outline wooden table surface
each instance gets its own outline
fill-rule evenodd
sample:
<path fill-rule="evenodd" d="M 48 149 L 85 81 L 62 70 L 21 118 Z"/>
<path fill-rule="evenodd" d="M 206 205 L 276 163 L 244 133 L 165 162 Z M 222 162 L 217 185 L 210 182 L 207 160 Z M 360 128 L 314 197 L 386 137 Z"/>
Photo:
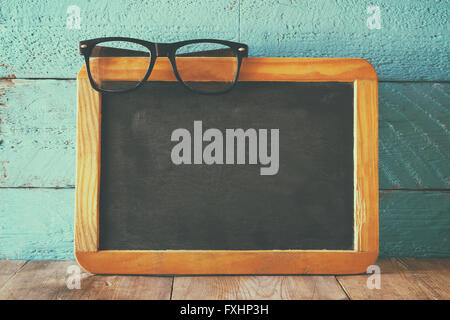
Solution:
<path fill-rule="evenodd" d="M 34 261 L 0 260 L 0 299 L 54 299 L 58 300 L 77 299 L 172 299 L 176 300 L 191 299 L 218 299 L 222 300 L 233 299 L 285 299 L 289 300 L 318 299 L 354 300 L 365 299 L 450 299 L 450 259 L 387 258 L 378 260 L 377 264 L 381 270 L 381 289 L 369 289 L 366 284 L 370 275 L 326 276 L 169 276 L 132 276 L 92 275 L 81 271 L 81 289 L 68 289 L 66 283 L 69 276 L 68 267 L 72 266 L 79 267 L 75 261 Z"/>

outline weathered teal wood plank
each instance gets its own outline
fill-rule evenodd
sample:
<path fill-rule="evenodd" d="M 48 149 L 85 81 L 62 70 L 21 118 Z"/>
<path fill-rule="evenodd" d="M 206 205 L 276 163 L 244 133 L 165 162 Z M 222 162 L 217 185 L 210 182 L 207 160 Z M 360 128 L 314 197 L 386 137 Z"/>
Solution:
<path fill-rule="evenodd" d="M 387 257 L 450 257 L 450 192 L 392 191 L 382 191 L 380 194 L 380 255 Z"/>
<path fill-rule="evenodd" d="M 250 44 L 250 55 L 258 56 L 364 57 L 375 66 L 381 80 L 429 80 L 438 81 L 449 80 L 450 63 L 448 46 L 449 32 L 448 21 L 449 1 L 423 1 L 411 0 L 397 1 L 381 0 L 374 3 L 380 7 L 381 29 L 369 29 L 366 25 L 367 19 L 372 15 L 367 13 L 367 9 L 374 1 L 368 0 L 361 1 L 351 0 L 346 1 L 286 0 L 166 1 L 162 0 L 146 1 L 90 1 L 86 0 L 42 1 L 21 0 L 17 1 L 5 1 L 0 8 L 0 19 L 2 38 L 0 49 L 4 68 L 0 68 L 0 78 L 13 74 L 18 77 L 74 77 L 83 62 L 77 52 L 78 40 L 104 36 L 128 36 L 157 41 L 170 41 L 180 39 L 206 37 L 239 40 Z M 80 8 L 80 29 L 67 29 L 68 7 L 74 3 Z"/>
<path fill-rule="evenodd" d="M 373 64 L 381 80 L 449 80 L 450 54 L 448 48 L 449 31 L 448 16 L 450 5 L 448 1 L 426 1 L 408 0 L 398 1 L 382 0 L 378 1 L 366 0 L 333 1 L 295 0 L 241 0 L 241 20 L 240 32 L 241 40 L 249 45 L 251 54 L 258 56 L 358 57 L 364 58 Z M 366 9 L 374 3 L 380 8 L 381 29 L 368 29 L 367 21 L 374 13 L 368 14 Z"/>
<path fill-rule="evenodd" d="M 62 187 L 75 185 L 76 88 L 76 81 L 34 80 L 12 80 L 0 82 L 0 187 Z M 449 134 L 450 122 L 450 83 L 380 83 L 380 142 L 380 189 L 443 189 L 450 188 L 450 138 Z"/>
<path fill-rule="evenodd" d="M 73 259 L 73 234 L 75 193 L 73 189 L 0 189 L 0 259 L 31 259 L 35 260 L 44 259 Z"/>
<path fill-rule="evenodd" d="M 33 260 L 50 259 L 73 259 L 74 189 L 0 189 L 0 258 Z M 380 252 L 382 256 L 441 257 L 450 257 L 450 194 L 444 192 L 402 191 L 380 192 Z"/>
<path fill-rule="evenodd" d="M 151 41 L 168 42 L 193 38 L 212 38 L 238 40 L 239 17 L 238 4 L 236 0 L 211 1 L 207 0 L 191 1 L 169 1 L 163 0 L 131 1 L 107 0 L 95 1 L 83 0 L 73 1 L 69 0 L 59 1 L 48 0 L 44 1 L 21 0 L 17 1 L 5 1 L 0 7 L 0 25 L 2 37 L 0 44 L 0 66 L 0 77 L 11 75 L 21 78 L 28 77 L 75 78 L 84 61 L 78 52 L 78 41 L 86 39 L 109 36 L 127 36 Z M 80 29 L 67 29 L 67 19 L 74 15 L 67 13 L 68 7 L 76 4 L 80 9 Z M 73 22 L 68 24 L 73 27 Z"/>
<path fill-rule="evenodd" d="M 381 83 L 379 89 L 379 142 L 380 158 L 379 162 L 381 189 L 396 189 L 400 188 L 413 189 L 446 189 L 450 187 L 450 85 L 446 83 Z"/>
<path fill-rule="evenodd" d="M 75 173 L 76 121 L 76 81 L 42 80 L 38 81 L 22 80 L 7 81 L 3 80 L 0 85 L 0 187 L 62 187 L 75 185 Z"/>

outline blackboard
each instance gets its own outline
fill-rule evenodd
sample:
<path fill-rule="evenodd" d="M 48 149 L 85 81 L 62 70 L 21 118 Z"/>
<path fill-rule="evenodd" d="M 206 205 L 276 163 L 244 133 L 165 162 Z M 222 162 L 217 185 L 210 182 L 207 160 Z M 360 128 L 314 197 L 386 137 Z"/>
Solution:
<path fill-rule="evenodd" d="M 100 204 L 99 213 L 99 250 L 163 250 L 167 249 L 204 250 L 267 250 L 271 249 L 336 250 L 352 250 L 354 241 L 353 174 L 353 84 L 342 82 L 315 83 L 311 82 L 243 82 L 230 93 L 219 96 L 206 96 L 191 93 L 175 82 L 147 82 L 143 88 L 124 94 L 103 94 L 102 101 Z M 244 164 L 174 164 L 171 159 L 171 151 L 176 142 L 171 141 L 171 133 L 178 128 L 185 128 L 193 133 L 194 121 L 202 121 L 202 129 L 215 128 L 223 131 L 227 128 L 279 129 L 279 169 L 276 175 L 260 175 L 260 165 Z"/>
<path fill-rule="evenodd" d="M 130 93 L 102 95 L 91 87 L 85 67 L 81 68 L 78 78 L 77 145 L 77 173 L 75 217 L 75 255 L 79 264 L 90 273 L 117 274 L 346 274 L 363 272 L 376 261 L 378 254 L 378 90 L 376 70 L 364 59 L 330 58 L 246 58 L 243 62 L 237 87 L 225 95 L 207 96 L 191 93 L 176 81 L 168 59 L 157 59 L 148 82 Z M 110 60 L 108 82 L 135 81 L 148 67 L 142 60 L 121 57 Z M 192 70 L 203 60 L 192 59 Z"/>

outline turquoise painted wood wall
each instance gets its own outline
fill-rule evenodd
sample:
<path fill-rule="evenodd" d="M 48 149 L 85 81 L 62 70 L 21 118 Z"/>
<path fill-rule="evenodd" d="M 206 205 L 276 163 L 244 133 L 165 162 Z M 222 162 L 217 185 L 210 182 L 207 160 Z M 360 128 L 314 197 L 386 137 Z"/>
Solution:
<path fill-rule="evenodd" d="M 104 36 L 121 35 L 157 41 L 172 41 L 190 38 L 211 37 L 245 42 L 250 45 L 250 56 L 364 57 L 373 64 L 379 76 L 380 147 L 380 249 L 383 256 L 450 257 L 450 98 L 449 1 L 432 1 L 410 0 L 405 1 L 313 0 L 259 0 L 101 1 L 76 0 L 66 1 L 41 1 L 20 0 L 2 2 L 0 9 L 0 160 L 0 258 L 17 259 L 73 259 L 74 188 L 75 184 L 76 88 L 75 77 L 83 62 L 77 51 L 78 40 Z M 368 29 L 366 22 L 370 15 L 366 10 L 372 4 L 379 5 L 381 16 L 381 29 Z M 67 28 L 67 9 L 71 4 L 80 7 L 80 29 Z"/>

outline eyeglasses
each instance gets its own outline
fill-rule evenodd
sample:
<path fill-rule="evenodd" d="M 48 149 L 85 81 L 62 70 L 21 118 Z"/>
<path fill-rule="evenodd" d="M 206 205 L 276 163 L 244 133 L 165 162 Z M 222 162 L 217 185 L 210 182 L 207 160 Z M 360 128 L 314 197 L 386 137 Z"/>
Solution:
<path fill-rule="evenodd" d="M 147 81 L 151 73 L 157 57 L 168 57 L 176 78 L 189 90 L 197 93 L 210 95 L 226 93 L 232 89 L 236 84 L 241 66 L 242 58 L 248 56 L 248 46 L 244 44 L 228 41 L 209 39 L 190 40 L 173 43 L 155 43 L 132 38 L 116 37 L 108 37 L 81 41 L 79 45 L 80 54 L 84 56 L 89 79 L 93 88 L 100 92 L 127 92 L 137 88 Z M 117 58 L 132 57 L 139 60 L 146 66 L 132 71 L 137 81 L 111 81 L 111 74 L 117 67 Z"/>

